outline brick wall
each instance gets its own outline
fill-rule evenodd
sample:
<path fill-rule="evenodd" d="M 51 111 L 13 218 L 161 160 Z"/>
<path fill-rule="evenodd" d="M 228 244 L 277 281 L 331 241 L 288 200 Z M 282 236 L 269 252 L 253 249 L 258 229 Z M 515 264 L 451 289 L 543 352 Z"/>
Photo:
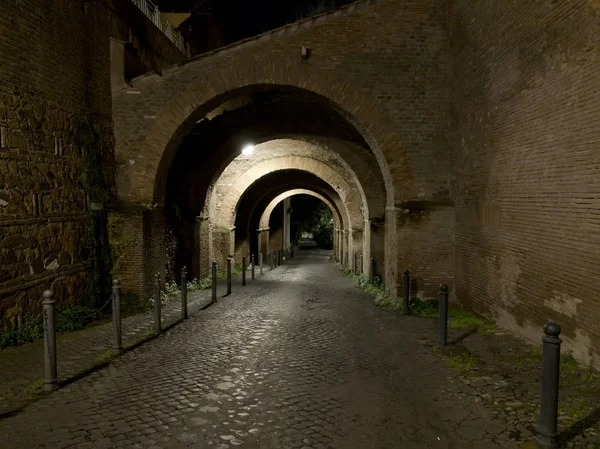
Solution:
<path fill-rule="evenodd" d="M 0 4 L 0 144 L 0 328 L 18 324 L 41 311 L 41 293 L 45 288 L 54 287 L 59 309 L 67 304 L 87 301 L 89 260 L 92 256 L 89 243 L 91 224 L 87 213 L 82 175 L 83 161 L 77 138 L 81 118 L 90 111 L 95 114 L 95 129 L 100 138 L 99 149 L 109 187 L 114 184 L 114 146 L 112 130 L 109 68 L 109 15 L 104 5 L 94 0 L 86 2 L 33 0 L 26 2 L 3 0 Z"/>
<path fill-rule="evenodd" d="M 503 0 L 480 2 L 455 0 L 450 18 L 452 48 L 451 81 L 452 127 L 454 177 L 452 188 L 456 201 L 456 292 L 459 301 L 494 318 L 502 325 L 538 342 L 544 322 L 554 319 L 562 325 L 565 348 L 573 351 L 580 360 L 600 366 L 600 299 L 600 227 L 598 219 L 600 212 L 600 152 L 598 148 L 600 108 L 600 4 L 596 1 L 530 2 Z"/>

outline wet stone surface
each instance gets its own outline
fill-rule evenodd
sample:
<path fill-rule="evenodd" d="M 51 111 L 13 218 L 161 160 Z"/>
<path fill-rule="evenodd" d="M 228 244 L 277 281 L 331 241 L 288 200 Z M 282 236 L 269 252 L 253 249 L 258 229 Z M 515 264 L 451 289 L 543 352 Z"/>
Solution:
<path fill-rule="evenodd" d="M 156 339 L 114 360 L 110 366 L 74 383 L 27 407 L 21 414 L 0 421 L 1 448 L 97 448 L 315 448 L 458 448 L 463 449 L 514 448 L 505 419 L 469 397 L 464 384 L 451 375 L 436 352 L 421 342 L 435 335 L 435 321 L 406 317 L 374 307 L 372 301 L 340 274 L 323 253 L 310 252 L 294 259 L 209 308 L 195 314 Z"/>

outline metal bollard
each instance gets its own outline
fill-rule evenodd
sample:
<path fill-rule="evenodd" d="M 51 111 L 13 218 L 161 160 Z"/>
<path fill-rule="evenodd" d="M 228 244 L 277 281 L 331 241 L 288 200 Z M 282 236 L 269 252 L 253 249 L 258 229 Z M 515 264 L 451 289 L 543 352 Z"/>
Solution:
<path fill-rule="evenodd" d="M 403 289 L 403 314 L 407 316 L 410 312 L 409 304 L 410 284 L 410 275 L 408 270 L 404 270 Z"/>
<path fill-rule="evenodd" d="M 181 274 L 181 319 L 188 319 L 187 298 L 187 271 L 185 266 L 183 266 Z"/>
<path fill-rule="evenodd" d="M 536 437 L 536 444 L 538 448 L 548 449 L 558 447 L 557 419 L 558 405 L 558 398 L 560 374 L 560 346 L 562 341 L 559 337 L 561 332 L 561 328 L 557 323 L 549 322 L 544 327 L 545 334 L 542 338 L 543 344 L 543 353 L 541 387 L 541 403 L 539 424 Z"/>
<path fill-rule="evenodd" d="M 160 278 L 158 273 L 156 273 L 154 279 L 154 332 L 160 332 L 161 328 L 161 312 L 160 289 Z"/>
<path fill-rule="evenodd" d="M 250 257 L 251 261 L 251 280 L 255 280 L 255 264 L 254 255 L 253 253 Z"/>
<path fill-rule="evenodd" d="M 212 288 L 211 303 L 213 303 L 217 301 L 217 263 L 213 261 L 211 266 Z"/>
<path fill-rule="evenodd" d="M 58 389 L 57 370 L 56 335 L 55 320 L 55 302 L 53 298 L 54 292 L 50 289 L 43 292 L 43 307 L 44 329 L 44 345 L 45 369 L 44 390 L 48 392 Z"/>
<path fill-rule="evenodd" d="M 263 273 L 263 254 L 261 251 L 259 254 L 259 266 L 260 274 L 262 277 Z"/>
<path fill-rule="evenodd" d="M 294 245 L 291 245 L 290 250 L 290 258 L 293 258 L 294 256 Z"/>
<path fill-rule="evenodd" d="M 112 309 L 114 337 L 113 342 L 113 349 L 119 352 L 123 350 L 122 341 L 122 333 L 121 310 L 121 284 L 119 279 L 114 279 L 112 289 Z"/>
<path fill-rule="evenodd" d="M 358 254 L 356 253 L 354 253 L 353 258 L 353 265 L 352 269 L 355 275 L 358 271 Z"/>
<path fill-rule="evenodd" d="M 360 257 L 360 274 L 364 274 L 364 261 L 363 254 L 361 254 Z"/>
<path fill-rule="evenodd" d="M 370 262 L 369 277 L 369 281 L 372 285 L 374 283 L 375 275 L 375 259 L 371 257 Z"/>
<path fill-rule="evenodd" d="M 246 284 L 246 257 L 244 256 L 242 256 L 242 286 L 245 286 Z"/>
<path fill-rule="evenodd" d="M 226 278 L 227 284 L 227 290 L 226 294 L 229 295 L 232 293 L 232 259 L 229 257 L 227 260 L 227 269 L 226 267 L 227 272 L 226 274 L 227 280 Z"/>
<path fill-rule="evenodd" d="M 281 258 L 281 254 L 282 252 L 280 248 L 278 251 L 278 266 L 280 266 L 282 262 Z"/>
<path fill-rule="evenodd" d="M 438 342 L 439 346 L 443 347 L 447 345 L 447 332 L 448 310 L 448 287 L 446 284 L 442 284 L 440 288 L 439 297 L 439 329 Z"/>

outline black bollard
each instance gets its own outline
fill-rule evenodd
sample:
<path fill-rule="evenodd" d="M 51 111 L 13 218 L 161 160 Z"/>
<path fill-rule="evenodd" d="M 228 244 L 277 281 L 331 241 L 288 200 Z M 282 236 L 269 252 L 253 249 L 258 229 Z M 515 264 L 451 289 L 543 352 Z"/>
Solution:
<path fill-rule="evenodd" d="M 184 265 L 181 272 L 181 319 L 188 319 L 187 298 L 187 271 Z"/>
<path fill-rule="evenodd" d="M 361 275 L 364 274 L 364 261 L 363 254 L 361 254 L 360 257 L 360 273 Z"/>
<path fill-rule="evenodd" d="M 369 279 L 369 283 L 374 284 L 375 274 L 375 259 L 371 257 L 370 262 Z"/>
<path fill-rule="evenodd" d="M 121 284 L 119 279 L 114 279 L 112 289 L 112 306 L 113 328 L 113 349 L 118 352 L 121 352 L 123 348 L 122 343 L 122 334 L 121 311 Z"/>
<path fill-rule="evenodd" d="M 232 291 L 231 286 L 232 288 L 232 261 L 231 257 L 228 257 L 227 261 L 227 265 L 226 269 L 227 271 L 226 275 L 227 279 L 226 278 L 227 284 L 227 295 L 230 295 Z"/>
<path fill-rule="evenodd" d="M 557 323 L 549 322 L 544 327 L 545 334 L 542 338 L 543 344 L 543 353 L 541 387 L 541 402 L 539 426 L 537 430 L 536 443 L 538 448 L 546 449 L 558 447 L 557 419 L 558 407 L 558 400 L 560 373 L 560 346 L 562 341 L 559 337 L 561 329 Z"/>
<path fill-rule="evenodd" d="M 356 253 L 354 253 L 353 262 L 353 271 L 355 275 L 358 271 L 358 254 Z"/>
<path fill-rule="evenodd" d="M 446 284 L 442 284 L 440 288 L 439 297 L 439 328 L 438 343 L 440 347 L 445 347 L 447 344 L 447 332 L 448 310 L 448 287 Z"/>
<path fill-rule="evenodd" d="M 251 280 L 255 280 L 255 265 L 254 254 L 253 254 L 250 256 L 251 260 Z"/>
<path fill-rule="evenodd" d="M 244 256 L 242 256 L 242 286 L 245 286 L 246 284 L 246 257 Z"/>
<path fill-rule="evenodd" d="M 294 256 L 294 245 L 291 245 L 290 250 L 290 258 L 293 258 Z"/>
<path fill-rule="evenodd" d="M 403 314 L 407 315 L 408 314 L 410 313 L 409 303 L 410 285 L 410 275 L 408 270 L 404 270 L 403 289 Z"/>
<path fill-rule="evenodd" d="M 278 251 L 278 266 L 282 266 L 281 265 L 282 259 L 281 261 L 282 252 L 280 248 Z"/>
<path fill-rule="evenodd" d="M 262 277 L 263 274 L 263 254 L 261 251 L 259 254 L 259 272 Z"/>
<path fill-rule="evenodd" d="M 43 293 L 43 316 L 44 338 L 44 352 L 45 366 L 44 391 L 49 392 L 58 389 L 57 370 L 56 332 L 55 301 L 53 298 L 54 294 L 54 290 L 45 290 Z"/>
<path fill-rule="evenodd" d="M 154 332 L 161 332 L 161 311 L 160 288 L 160 276 L 157 272 L 154 277 Z"/>
<path fill-rule="evenodd" d="M 216 302 L 217 298 L 217 263 L 213 261 L 211 266 L 212 288 L 211 303 L 212 303 Z"/>

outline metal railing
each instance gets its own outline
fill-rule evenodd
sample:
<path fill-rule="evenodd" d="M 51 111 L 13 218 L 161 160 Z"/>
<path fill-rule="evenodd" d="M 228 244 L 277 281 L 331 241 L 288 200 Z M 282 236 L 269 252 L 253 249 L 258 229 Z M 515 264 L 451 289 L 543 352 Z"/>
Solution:
<path fill-rule="evenodd" d="M 186 51 L 186 46 L 183 37 L 180 32 L 176 31 L 171 23 L 167 21 L 163 21 L 161 18 L 158 6 L 153 4 L 151 0 L 132 0 L 133 3 L 147 16 L 149 20 L 175 44 L 181 52 L 189 56 Z"/>

